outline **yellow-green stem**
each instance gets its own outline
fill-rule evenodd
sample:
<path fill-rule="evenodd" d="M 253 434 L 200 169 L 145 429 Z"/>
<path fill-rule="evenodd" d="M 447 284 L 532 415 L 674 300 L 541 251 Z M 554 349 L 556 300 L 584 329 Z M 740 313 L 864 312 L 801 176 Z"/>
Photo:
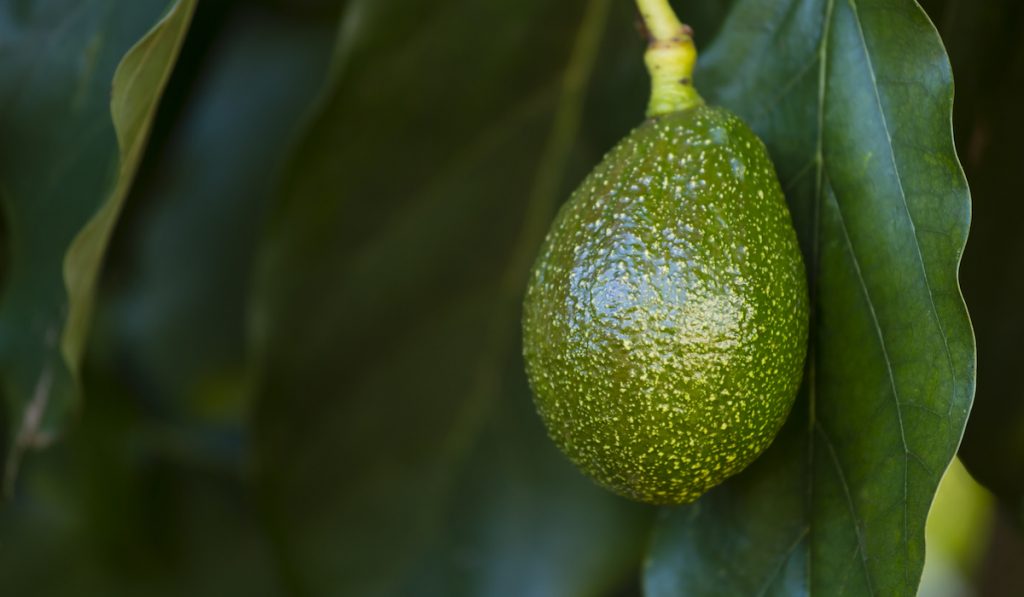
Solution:
<path fill-rule="evenodd" d="M 681 23 L 667 0 L 635 0 L 649 35 L 648 49 L 645 54 L 645 62 L 652 81 L 652 91 L 646 116 L 651 117 L 683 110 L 704 103 L 694 87 L 692 75 L 696 59 L 696 52 L 690 28 Z"/>

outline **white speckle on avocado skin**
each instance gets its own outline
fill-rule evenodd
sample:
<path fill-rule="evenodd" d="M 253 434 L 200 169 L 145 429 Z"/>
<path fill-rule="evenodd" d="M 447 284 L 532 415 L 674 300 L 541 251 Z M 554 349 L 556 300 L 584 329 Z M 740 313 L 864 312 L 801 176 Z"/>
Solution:
<path fill-rule="evenodd" d="M 559 212 L 537 259 L 524 302 L 524 357 L 537 408 L 552 438 L 573 461 L 598 482 L 627 497 L 654 503 L 686 503 L 747 466 L 769 445 L 788 414 L 801 380 L 808 325 L 808 301 L 804 266 L 778 180 L 762 143 L 738 118 L 721 109 L 703 106 L 646 121 L 612 149 Z"/>

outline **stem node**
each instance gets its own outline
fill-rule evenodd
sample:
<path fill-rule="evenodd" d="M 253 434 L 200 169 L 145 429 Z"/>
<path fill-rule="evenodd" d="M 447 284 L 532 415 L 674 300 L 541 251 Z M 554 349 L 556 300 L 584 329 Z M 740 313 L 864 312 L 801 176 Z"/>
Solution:
<path fill-rule="evenodd" d="M 652 81 L 652 91 L 647 113 L 648 118 L 686 109 L 704 103 L 693 86 L 692 75 L 696 59 L 696 50 L 692 37 L 692 29 L 680 22 L 667 0 L 636 0 L 648 34 L 648 47 L 645 54 L 645 62 Z"/>

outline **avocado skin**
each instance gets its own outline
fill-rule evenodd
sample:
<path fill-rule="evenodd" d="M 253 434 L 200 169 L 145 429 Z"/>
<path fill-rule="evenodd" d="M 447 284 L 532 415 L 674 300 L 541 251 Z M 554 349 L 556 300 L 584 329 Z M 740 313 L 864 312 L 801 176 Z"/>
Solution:
<path fill-rule="evenodd" d="M 808 335 L 808 300 L 806 274 L 793 225 L 776 174 L 762 142 L 740 119 L 723 109 L 704 105 L 646 120 L 614 147 L 561 208 L 535 262 L 524 301 L 524 359 L 536 407 L 553 441 L 592 479 L 622 496 L 654 504 L 688 503 L 747 466 L 767 448 L 787 417 L 801 382 Z"/>

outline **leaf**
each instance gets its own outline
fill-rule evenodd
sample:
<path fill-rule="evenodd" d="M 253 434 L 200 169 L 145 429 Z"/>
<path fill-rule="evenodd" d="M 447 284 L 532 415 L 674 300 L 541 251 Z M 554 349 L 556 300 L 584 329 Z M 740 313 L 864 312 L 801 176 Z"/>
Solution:
<path fill-rule="evenodd" d="M 1020 140 L 1024 134 L 1024 114 L 1019 107 L 1024 87 L 1024 47 L 1020 42 L 1024 33 L 1024 13 L 1019 2 L 1009 1 L 978 3 L 948 1 L 944 11 L 934 13 L 949 51 L 958 85 L 954 124 L 973 198 L 972 237 L 963 259 L 962 280 L 965 296 L 972 310 L 979 354 L 985 355 L 979 364 L 977 396 L 959 454 L 972 475 L 998 495 L 1020 518 L 1024 484 L 1024 387 L 1020 373 L 1020 347 L 1024 332 L 1024 318 L 1018 300 L 1024 291 L 1020 273 L 1024 267 L 1024 242 L 1016 226 L 1022 213 L 1013 198 L 1024 192 L 1024 182 L 1019 175 Z"/>
<path fill-rule="evenodd" d="M 287 594 L 246 473 L 244 415 L 235 385 L 244 351 L 244 301 L 261 220 L 295 129 L 324 80 L 337 20 L 297 12 L 288 2 L 272 8 L 256 3 L 199 3 L 171 81 L 164 92 L 151 139 L 105 260 L 82 380 L 89 405 L 57 446 L 35 457 L 20 477 L 18 496 L 0 507 L 0 594 L 9 595 L 279 596 Z"/>
<path fill-rule="evenodd" d="M 5 31 L 3 68 L 0 72 L 0 136 L 3 140 L 3 158 L 0 162 L 0 198 L 8 232 L 7 263 L 0 309 L 0 368 L 10 421 L 16 428 L 9 443 L 5 476 L 10 487 L 23 451 L 47 444 L 59 430 L 75 402 L 77 369 L 84 338 L 84 323 L 105 240 L 141 155 L 152 114 L 184 34 L 195 0 L 184 0 L 126 55 L 127 50 L 157 19 L 166 1 L 116 2 L 52 0 L 27 4 L 7 2 L 0 8 L 0 25 Z M 68 255 L 66 292 L 61 267 L 73 238 L 97 209 L 102 209 L 95 229 Z M 124 60 L 115 77 L 115 68 L 124 55 Z M 109 96 L 112 77 L 115 89 Z"/>
<path fill-rule="evenodd" d="M 62 353 L 73 374 L 76 378 L 84 347 L 97 282 L 104 253 L 142 157 L 160 98 L 169 79 L 195 10 L 197 0 L 179 0 L 166 16 L 125 55 L 114 75 L 111 108 L 121 158 L 116 185 L 106 201 L 74 239 L 65 259 L 64 275 L 70 299 L 68 316 L 62 339 Z"/>
<path fill-rule="evenodd" d="M 584 104 L 592 75 L 608 72 L 595 62 L 609 22 L 638 62 L 643 51 L 631 27 L 633 7 L 601 0 L 552 3 L 536 0 L 485 3 L 456 0 L 449 2 L 349 2 L 338 42 L 335 85 L 294 156 L 281 203 L 273 214 L 254 309 L 261 359 L 254 439 L 261 487 L 294 586 L 313 594 L 595 594 L 617 587 L 638 559 L 646 511 L 604 492 L 579 475 L 546 438 L 530 402 L 519 353 L 519 304 L 529 265 L 557 205 L 609 145 L 591 145 L 585 132 L 591 123 L 641 118 L 644 99 L 587 113 Z"/>
<path fill-rule="evenodd" d="M 970 323 L 958 288 L 957 269 L 969 225 L 969 196 L 950 135 L 952 84 L 949 67 L 936 32 L 919 7 L 909 0 L 823 0 L 811 2 L 740 1 L 703 59 L 697 85 L 711 103 L 724 105 L 741 115 L 767 143 L 787 194 L 812 282 L 814 310 L 810 352 L 805 386 L 787 426 L 766 454 L 749 469 L 693 505 L 666 512 L 655 535 L 644 574 L 649 595 L 762 594 L 915 594 L 923 563 L 925 521 L 937 484 L 957 449 L 973 396 L 975 356 Z"/>
<path fill-rule="evenodd" d="M 144 595 L 153 597 L 246 595 L 271 597 L 286 594 L 277 575 L 272 548 L 260 523 L 258 510 L 242 474 L 230 474 L 208 457 L 196 459 L 197 446 L 210 440 L 197 432 L 187 437 L 124 391 L 123 382 L 111 375 L 99 382 L 89 366 L 84 376 L 91 403 L 58 444 L 36 456 L 19 479 L 19 494 L 0 509 L 0 584 L 5 595 L 59 596 L 76 595 Z"/>
<path fill-rule="evenodd" d="M 245 309 L 260 232 L 295 133 L 324 84 L 335 31 L 334 19 L 298 18 L 290 8 L 241 4 L 212 15 L 214 8 L 202 9 L 198 16 L 224 23 L 199 42 L 203 47 L 192 76 L 170 91 L 187 99 L 160 150 L 140 172 L 128 204 L 135 206 L 117 232 L 121 250 L 109 267 L 108 286 L 101 302 L 108 321 L 109 366 L 125 368 L 153 401 L 178 414 L 239 427 L 244 421 Z"/>

